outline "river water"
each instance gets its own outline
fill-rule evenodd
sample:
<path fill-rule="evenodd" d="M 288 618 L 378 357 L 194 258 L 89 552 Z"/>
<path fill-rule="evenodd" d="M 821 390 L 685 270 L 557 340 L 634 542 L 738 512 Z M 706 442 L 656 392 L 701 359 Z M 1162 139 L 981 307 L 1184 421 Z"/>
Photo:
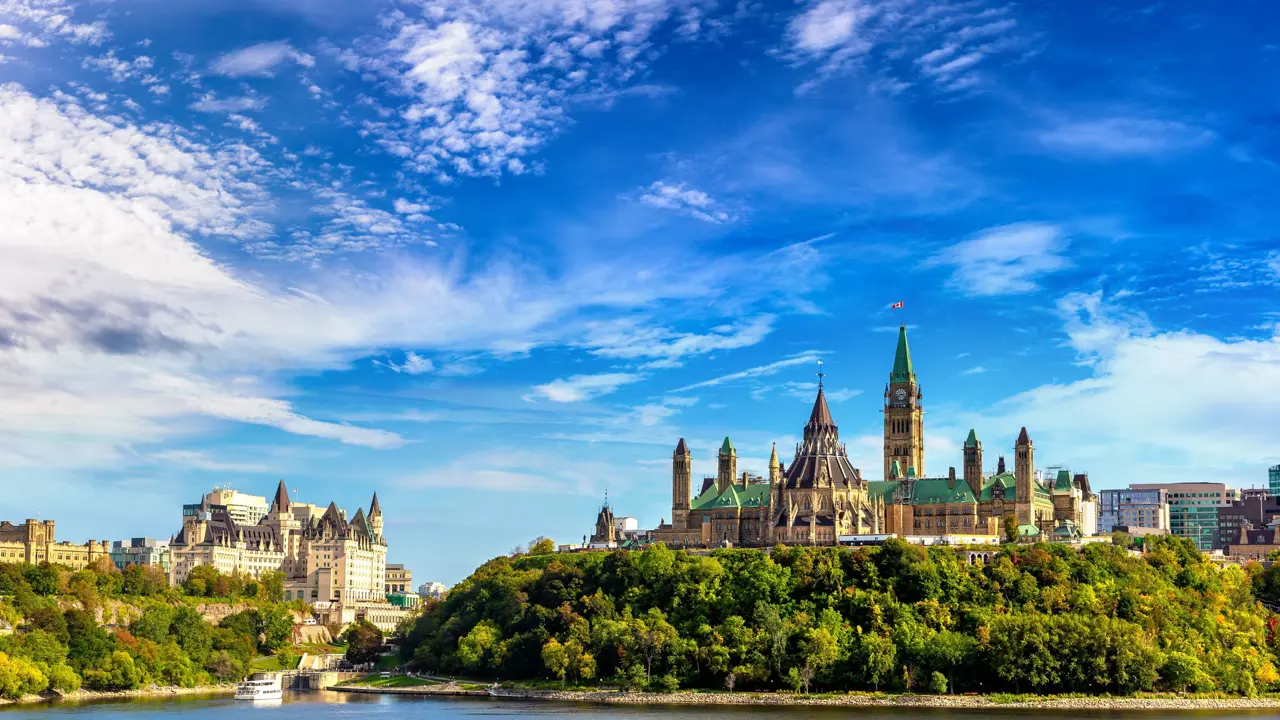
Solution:
<path fill-rule="evenodd" d="M 46 720 L 68 720 L 93 717 L 108 720 L 162 720 L 181 717 L 185 720 L 375 720 L 383 718 L 438 720 L 509 720 L 516 718 L 569 716 L 576 720 L 676 720 L 696 715 L 699 720 L 776 720 L 783 715 L 788 720 L 977 720 L 993 716 L 999 720 L 1073 720 L 1080 717 L 1095 720 L 1159 720 L 1166 717 L 1181 720 L 1254 720 L 1277 717 L 1275 710 L 1151 711 L 1096 712 L 1028 710 L 988 711 L 941 709 L 786 707 L 648 707 L 587 705 L 473 698 L 422 698 L 315 692 L 311 693 L 287 693 L 283 702 L 273 706 L 258 706 L 224 697 L 178 697 L 16 706 L 0 709 L 0 720 L 27 718 Z"/>

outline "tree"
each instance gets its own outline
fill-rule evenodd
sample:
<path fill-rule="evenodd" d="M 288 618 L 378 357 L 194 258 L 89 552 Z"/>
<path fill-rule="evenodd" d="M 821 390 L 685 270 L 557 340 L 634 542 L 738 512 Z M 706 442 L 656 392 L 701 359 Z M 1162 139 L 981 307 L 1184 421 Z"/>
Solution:
<path fill-rule="evenodd" d="M 260 620 L 261 646 L 264 651 L 274 652 L 291 642 L 294 623 L 294 617 L 292 612 L 282 605 L 267 605 L 262 608 L 259 614 Z"/>
<path fill-rule="evenodd" d="M 551 539 L 544 537 L 538 537 L 531 541 L 528 546 L 528 554 L 533 556 L 554 554 L 556 548 L 555 543 Z"/>
<path fill-rule="evenodd" d="M 1015 514 L 1007 514 L 1003 521 L 1003 527 L 1004 541 L 1007 543 L 1016 543 L 1019 538 L 1018 528 L 1020 527 Z"/>
<path fill-rule="evenodd" d="M 354 665 L 361 665 L 376 662 L 380 657 L 383 647 L 383 639 L 382 632 L 375 626 L 366 620 L 361 620 L 351 626 L 346 630 L 348 647 L 346 654 L 347 661 Z"/>
<path fill-rule="evenodd" d="M 892 640 L 887 637 L 877 634 L 865 634 L 860 637 L 861 657 L 865 674 L 878 692 L 881 683 L 890 677 L 896 664 L 897 654 L 897 649 Z"/>
<path fill-rule="evenodd" d="M 260 589 L 258 594 L 265 594 L 265 598 L 268 602 L 275 603 L 283 602 L 284 596 L 284 572 L 274 570 L 270 570 L 262 573 L 259 577 L 258 584 Z"/>
<path fill-rule="evenodd" d="M 734 672 L 730 671 L 725 675 L 724 685 L 728 692 L 733 693 L 736 682 L 736 676 Z"/>
<path fill-rule="evenodd" d="M 93 668 L 86 671 L 84 675 L 85 684 L 93 690 L 122 690 L 138 688 L 142 681 L 143 673 L 130 655 L 122 650 L 118 650 L 101 659 Z"/>
<path fill-rule="evenodd" d="M 930 678 L 929 687 L 929 692 L 936 694 L 946 694 L 948 687 L 948 683 L 946 677 L 941 672 L 933 671 Z"/>
<path fill-rule="evenodd" d="M 569 665 L 568 654 L 564 645 L 555 638 L 551 637 L 543 646 L 541 654 L 542 660 L 547 669 L 556 677 L 564 683 Z"/>
<path fill-rule="evenodd" d="M 212 647 L 212 629 L 194 609 L 183 605 L 175 611 L 170 628 L 170 634 L 183 651 L 197 664 L 203 664 L 209 657 Z"/>
<path fill-rule="evenodd" d="M 494 659 L 496 649 L 502 638 L 501 632 L 492 621 L 483 621 L 478 623 L 464 636 L 458 640 L 457 651 L 457 658 L 466 669 L 476 670 L 489 667 Z"/>
<path fill-rule="evenodd" d="M 819 627 L 808 630 L 804 639 L 800 644 L 800 655 L 803 663 L 799 672 L 801 684 L 804 693 L 808 694 L 810 682 L 815 674 L 834 664 L 839 659 L 839 648 L 835 637 L 827 627 Z"/>
<path fill-rule="evenodd" d="M 30 662 L 18 657 L 12 657 L 4 653 L 0 653 L 0 697 L 11 700 L 18 699 L 25 695 L 37 693 L 45 689 L 48 685 L 48 680 L 44 674 Z"/>
<path fill-rule="evenodd" d="M 212 595 L 215 589 L 215 584 L 222 574 L 213 566 L 202 565 L 192 568 L 183 584 L 184 589 L 189 596 L 203 597 Z"/>
<path fill-rule="evenodd" d="M 654 606 L 642 617 L 633 619 L 632 624 L 635 642 L 644 659 L 646 679 L 651 678 L 654 659 L 660 658 L 666 648 L 679 640 L 678 632 L 667 620 L 665 614 Z"/>

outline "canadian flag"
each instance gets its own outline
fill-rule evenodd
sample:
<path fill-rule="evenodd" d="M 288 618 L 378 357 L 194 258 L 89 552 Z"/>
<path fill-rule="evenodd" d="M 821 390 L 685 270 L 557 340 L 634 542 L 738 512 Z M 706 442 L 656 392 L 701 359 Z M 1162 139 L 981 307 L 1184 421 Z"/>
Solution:
<path fill-rule="evenodd" d="M 899 301 L 891 305 L 891 309 L 898 309 L 903 308 L 903 302 Z"/>

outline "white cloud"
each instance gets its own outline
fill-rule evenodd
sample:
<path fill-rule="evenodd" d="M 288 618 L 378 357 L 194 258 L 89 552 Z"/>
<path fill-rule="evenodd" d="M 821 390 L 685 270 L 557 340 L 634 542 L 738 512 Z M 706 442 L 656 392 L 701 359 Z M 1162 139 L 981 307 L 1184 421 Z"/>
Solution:
<path fill-rule="evenodd" d="M 734 325 L 725 325 L 711 328 L 705 333 L 682 333 L 663 328 L 638 325 L 634 322 L 618 321 L 589 324 L 585 344 L 595 356 L 624 359 L 653 359 L 646 367 L 675 367 L 686 357 L 752 346 L 763 340 L 772 330 L 774 315 L 763 315 Z"/>
<path fill-rule="evenodd" d="M 459 0 L 439 4 L 423 1 L 385 15 L 383 26 L 390 33 L 364 39 L 356 50 L 337 53 L 349 69 L 383 78 L 391 91 L 407 99 L 391 118 L 381 116 L 367 120 L 364 130 L 387 150 L 418 171 L 441 176 L 519 174 L 530 170 L 525 158 L 548 141 L 567 121 L 566 108 L 570 101 L 608 96 L 630 84 L 656 49 L 650 40 L 657 26 L 691 12 L 673 0 L 621 0 L 599 4 L 543 2 L 511 3 L 498 0 Z"/>
<path fill-rule="evenodd" d="M 575 463 L 565 463 L 560 455 L 514 450 L 506 446 L 502 451 L 492 450 L 485 452 L 471 453 L 423 473 L 395 479 L 396 486 L 417 490 L 428 488 L 456 488 L 479 491 L 558 493 L 569 494 L 595 494 L 595 478 L 604 476 L 609 469 L 596 463 L 587 463 L 587 472 L 579 472 L 582 465 Z"/>
<path fill-rule="evenodd" d="M 689 390 L 720 385 L 741 380 L 773 375 L 785 369 L 799 365 L 812 365 L 816 368 L 820 356 L 815 352 L 808 352 L 765 365 L 750 368 L 678 388 L 672 392 L 685 392 Z"/>
<path fill-rule="evenodd" d="M 646 188 L 638 190 L 638 202 L 654 207 L 673 211 L 713 224 L 731 223 L 735 218 L 718 203 L 703 191 L 688 188 L 682 183 L 671 184 L 664 181 L 656 181 Z"/>
<path fill-rule="evenodd" d="M 577 375 L 564 379 L 558 379 L 546 384 L 535 386 L 529 398 L 542 397 L 552 401 L 562 403 L 581 402 L 612 393 L 622 386 L 637 382 L 644 377 L 638 374 L 617 372 L 589 375 Z"/>
<path fill-rule="evenodd" d="M 1050 149 L 1074 154 L 1104 157 L 1160 155 L 1197 148 L 1211 143 L 1215 137 L 1210 131 L 1180 122 L 1129 117 L 1111 117 L 1102 119 L 1064 122 L 1038 133 L 1037 140 Z"/>
<path fill-rule="evenodd" d="M 954 288 L 968 295 L 1000 295 L 1030 292 L 1035 289 L 1037 277 L 1070 267 L 1071 263 L 1061 254 L 1069 244 L 1060 227 L 1039 223 L 1022 223 L 988 229 L 974 237 L 960 242 L 942 251 L 929 260 L 928 264 L 955 267 L 951 283 Z"/>
<path fill-rule="evenodd" d="M 964 370 L 961 374 L 966 375 L 970 375 L 986 373 L 988 369 L 983 366 L 979 365 Z"/>
<path fill-rule="evenodd" d="M 875 86 L 891 92 L 900 92 L 922 81 L 943 91 L 959 91 L 980 83 L 979 67 L 991 57 L 1005 55 L 1020 45 L 1010 7 L 983 7 L 972 4 L 935 4 L 920 0 L 812 0 L 788 24 L 784 56 L 796 64 L 817 64 L 820 78 L 854 70 L 872 62 L 880 76 Z M 915 57 L 914 73 L 906 71 L 898 60 L 902 57 Z M 812 80 L 800 86 L 801 92 L 812 86 Z"/>
<path fill-rule="evenodd" d="M 0 0 L 0 44 L 21 43 L 31 47 L 42 47 L 54 42 L 67 42 L 73 44 L 99 44 L 110 36 L 104 22 L 80 23 L 71 20 L 77 8 L 70 0 Z"/>
<path fill-rule="evenodd" d="M 1090 471 L 1095 486 L 1119 487 L 1129 483 L 1216 480 L 1237 486 L 1265 483 L 1266 467 L 1280 459 L 1280 338 L 1224 340 L 1189 330 L 1157 330 L 1145 315 L 1105 300 L 1101 293 L 1075 293 L 1063 298 L 1059 304 L 1069 345 L 1089 370 L 1089 377 L 1073 381 L 1046 384 L 1008 398 L 975 423 L 981 437 L 983 431 L 1009 434 L 1025 424 L 1036 444 L 1038 464 L 1065 463 L 1077 471 Z"/>
<path fill-rule="evenodd" d="M 210 92 L 202 96 L 188 107 L 193 110 L 210 113 L 239 113 L 247 111 L 257 111 L 265 108 L 267 101 L 266 97 L 240 96 L 221 98 L 216 97 L 214 93 Z"/>
<path fill-rule="evenodd" d="M 380 362 L 375 362 L 396 372 L 411 375 L 418 375 L 432 372 L 435 368 L 434 362 L 430 358 L 419 355 L 414 352 L 410 351 L 405 353 L 405 358 L 403 363 L 397 365 L 394 361 Z"/>
<path fill-rule="evenodd" d="M 244 77 L 249 76 L 270 77 L 281 64 L 292 63 L 309 68 L 314 66 L 314 57 L 298 50 L 286 41 L 278 41 L 257 44 L 228 53 L 218 58 L 212 65 L 212 73 L 232 77 Z"/>
<path fill-rule="evenodd" d="M 129 79 L 145 77 L 154 81 L 148 84 L 154 84 L 159 79 L 148 74 L 154 65 L 153 59 L 147 56 L 139 56 L 129 61 L 122 60 L 116 56 L 114 50 L 110 50 L 105 55 L 96 57 L 91 56 L 83 58 L 82 66 L 87 69 L 91 69 L 106 73 L 114 82 L 123 82 Z"/>
<path fill-rule="evenodd" d="M 258 463 L 232 462 L 219 460 L 202 451 L 180 450 L 166 450 L 151 454 L 150 458 L 161 462 L 214 472 L 255 473 L 265 473 L 270 472 L 270 468 L 263 464 Z"/>

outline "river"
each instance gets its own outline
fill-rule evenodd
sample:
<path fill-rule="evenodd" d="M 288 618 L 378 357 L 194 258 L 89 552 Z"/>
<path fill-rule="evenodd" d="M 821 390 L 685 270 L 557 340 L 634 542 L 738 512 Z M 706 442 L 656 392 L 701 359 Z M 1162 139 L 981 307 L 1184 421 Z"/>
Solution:
<path fill-rule="evenodd" d="M 774 720 L 783 714 L 790 720 L 974 720 L 995 715 L 1001 720 L 1043 720 L 1047 715 L 1062 720 L 1091 717 L 1100 720 L 1156 720 L 1175 717 L 1181 720 L 1255 720 L 1276 715 L 1274 710 L 1151 711 L 1110 711 L 1106 712 L 1037 710 L 1013 710 L 1009 711 L 895 708 L 749 707 L 651 707 L 583 705 L 476 698 L 418 698 L 315 692 L 311 693 L 287 693 L 283 702 L 273 706 L 258 706 L 232 700 L 229 696 L 211 697 L 190 696 L 12 706 L 0 709 L 0 720 L 24 718 L 55 720 L 92 717 L 110 720 L 161 720 L 180 717 L 187 720 L 332 720 L 393 718 L 435 720 L 478 720 L 538 716 L 555 717 L 572 716 L 576 720 L 677 720 L 697 714 L 700 720 Z"/>

